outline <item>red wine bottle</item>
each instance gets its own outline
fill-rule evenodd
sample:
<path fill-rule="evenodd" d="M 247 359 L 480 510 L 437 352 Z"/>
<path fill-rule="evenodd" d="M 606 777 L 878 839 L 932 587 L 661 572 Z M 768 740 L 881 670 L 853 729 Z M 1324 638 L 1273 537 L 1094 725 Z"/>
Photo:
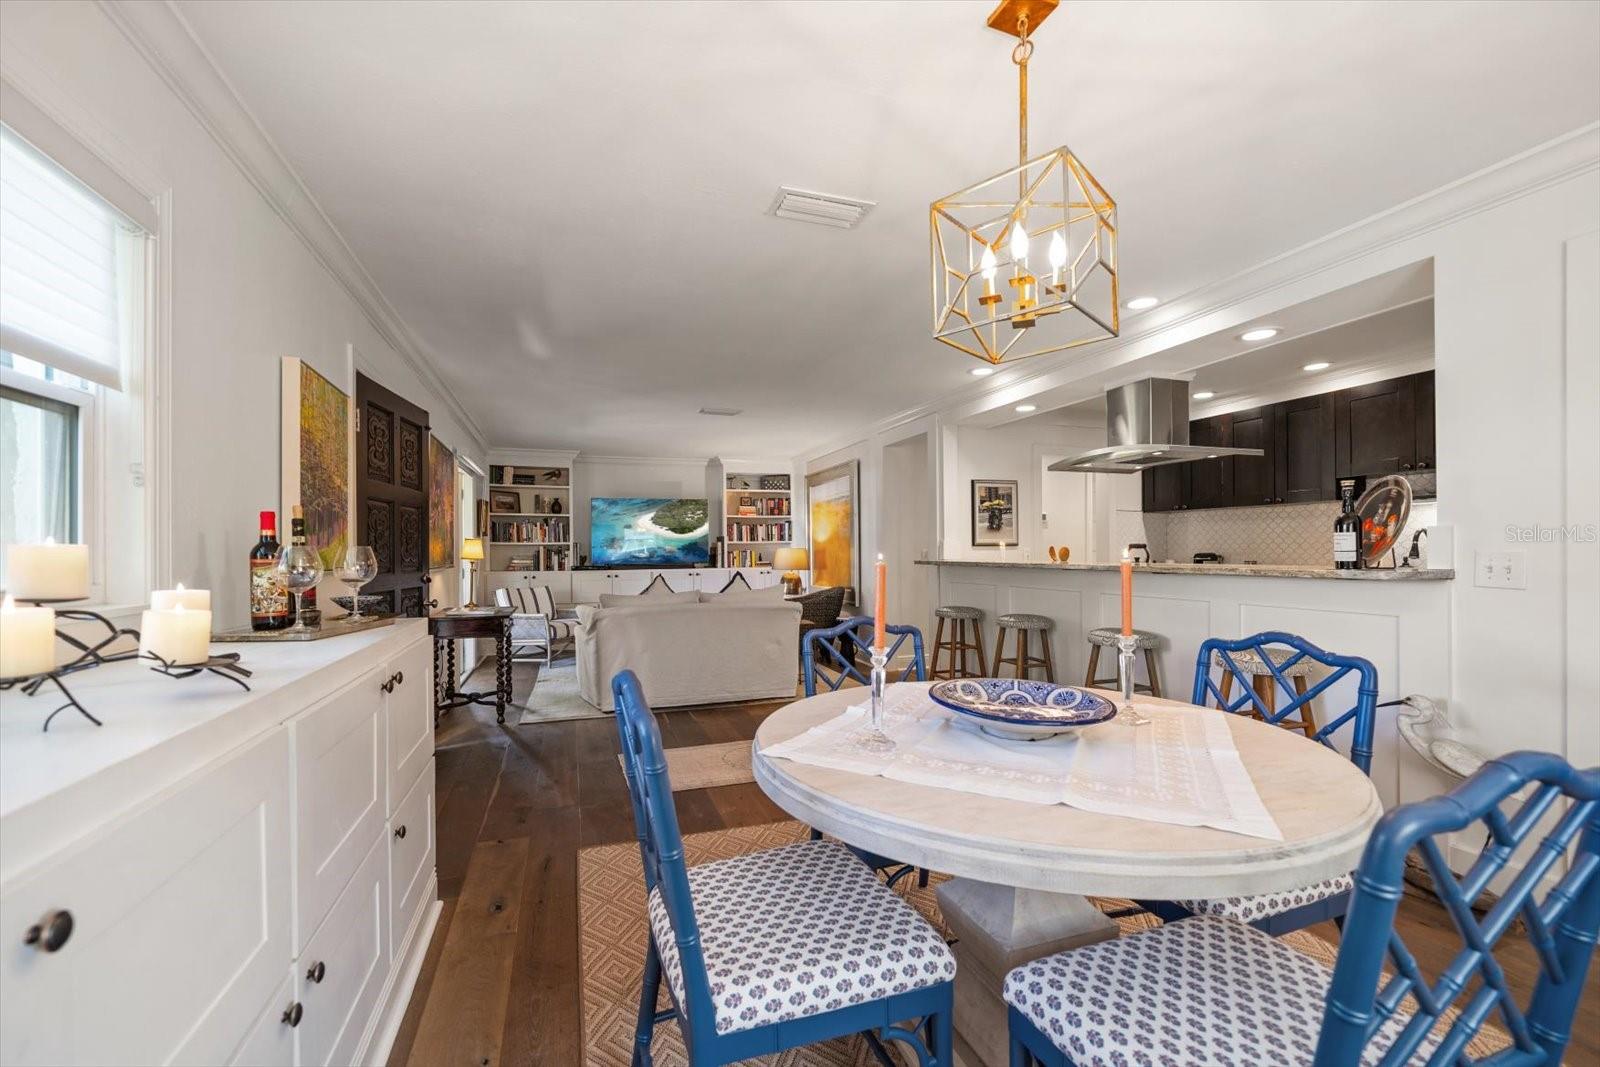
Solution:
<path fill-rule="evenodd" d="M 250 609 L 252 630 L 275 630 L 287 628 L 291 623 L 288 594 L 277 579 L 276 568 L 280 545 L 277 539 L 275 511 L 268 510 L 260 512 L 260 539 L 250 552 Z"/>
<path fill-rule="evenodd" d="M 1341 514 L 1334 520 L 1333 545 L 1334 568 L 1342 570 L 1362 568 L 1361 540 L 1362 523 L 1355 510 L 1353 498 L 1354 485 L 1345 485 L 1341 487 L 1342 503 Z"/>
<path fill-rule="evenodd" d="M 306 619 L 308 625 L 318 625 L 320 621 L 320 611 L 318 607 L 316 586 L 312 586 L 301 593 L 299 600 L 299 605 L 302 617 Z M 296 504 L 292 509 L 291 518 L 291 545 L 305 546 L 307 542 L 307 528 L 301 505 Z"/>

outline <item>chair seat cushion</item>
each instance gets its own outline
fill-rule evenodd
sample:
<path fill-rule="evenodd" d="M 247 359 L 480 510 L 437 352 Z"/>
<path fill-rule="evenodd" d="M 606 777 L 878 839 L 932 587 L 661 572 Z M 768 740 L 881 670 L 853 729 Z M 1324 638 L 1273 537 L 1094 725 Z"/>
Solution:
<path fill-rule="evenodd" d="M 1265 650 L 1273 663 L 1285 677 L 1306 677 L 1311 675 L 1317 663 L 1309 657 L 1304 657 L 1291 667 L 1285 669 L 1281 666 L 1296 653 L 1288 651 L 1270 648 Z M 1251 675 L 1270 676 L 1270 671 L 1258 652 L 1249 650 L 1227 653 L 1235 664 L 1244 672 Z M 1213 659 L 1216 665 L 1226 671 L 1227 667 L 1219 651 Z"/>
<path fill-rule="evenodd" d="M 1300 1067 L 1313 1061 L 1331 969 L 1250 926 L 1215 917 L 1198 917 L 1036 960 L 1009 972 L 1002 995 L 1078 1067 L 1128 1067 L 1132 1064 L 1180 1064 L 1219 1067 Z M 1398 1015 L 1383 1025 L 1363 1053 L 1363 1063 L 1375 1063 L 1399 1034 L 1406 1017 Z M 1425 1062 L 1425 1052 L 1412 1062 Z"/>
<path fill-rule="evenodd" d="M 998 625 L 1007 629 L 1049 630 L 1053 625 L 1053 621 L 1047 616 L 1028 613 L 1007 613 L 998 617 Z"/>
<path fill-rule="evenodd" d="M 1312 885 L 1287 891 L 1249 896 L 1182 900 L 1174 902 L 1194 914 L 1220 916 L 1246 923 L 1250 923 L 1328 898 L 1349 893 L 1353 887 L 1353 876 L 1341 875 Z"/>
<path fill-rule="evenodd" d="M 689 868 L 688 875 L 715 1011 L 715 1031 L 729 1033 L 822 1013 L 951 981 L 956 964 L 945 942 L 929 923 L 843 846 L 820 839 Z M 649 919 L 662 967 L 678 1005 L 685 1005 L 684 972 L 659 888 L 649 895 Z"/>
<path fill-rule="evenodd" d="M 1115 648 L 1121 632 L 1119 627 L 1101 627 L 1088 630 L 1086 637 L 1089 644 Z M 1150 631 L 1135 629 L 1133 633 L 1136 649 L 1152 649 L 1158 647 L 1160 638 L 1158 634 Z"/>
<path fill-rule="evenodd" d="M 934 613 L 937 618 L 970 621 L 981 621 L 984 613 L 981 609 L 975 607 L 959 605 L 938 606 Z"/>

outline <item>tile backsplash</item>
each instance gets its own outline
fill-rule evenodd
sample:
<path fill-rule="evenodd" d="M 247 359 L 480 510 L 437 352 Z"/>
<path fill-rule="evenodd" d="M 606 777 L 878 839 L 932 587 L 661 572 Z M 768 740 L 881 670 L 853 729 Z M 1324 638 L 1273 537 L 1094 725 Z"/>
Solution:
<path fill-rule="evenodd" d="M 1179 513 L 1116 512 L 1111 540 L 1120 555 L 1120 546 L 1132 542 L 1148 543 L 1152 559 L 1189 562 L 1196 552 L 1219 552 L 1226 562 L 1331 566 L 1332 523 L 1341 510 L 1338 501 L 1268 506 L 1198 510 Z M 1413 503 L 1410 521 L 1398 544 L 1407 548 L 1414 530 L 1437 524 L 1437 501 L 1424 500 Z"/>

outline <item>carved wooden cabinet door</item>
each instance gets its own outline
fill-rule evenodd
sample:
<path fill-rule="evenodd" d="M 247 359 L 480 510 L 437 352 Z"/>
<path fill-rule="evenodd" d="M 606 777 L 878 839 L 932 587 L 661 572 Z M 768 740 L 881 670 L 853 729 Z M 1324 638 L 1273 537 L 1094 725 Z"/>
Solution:
<path fill-rule="evenodd" d="M 386 598 L 381 610 L 414 617 L 426 615 L 429 602 L 427 556 L 428 477 L 427 472 L 428 413 L 358 372 L 356 383 L 356 401 L 359 419 L 356 433 L 357 499 L 355 518 L 360 543 L 371 545 L 378 560 L 378 576 L 362 590 Z"/>

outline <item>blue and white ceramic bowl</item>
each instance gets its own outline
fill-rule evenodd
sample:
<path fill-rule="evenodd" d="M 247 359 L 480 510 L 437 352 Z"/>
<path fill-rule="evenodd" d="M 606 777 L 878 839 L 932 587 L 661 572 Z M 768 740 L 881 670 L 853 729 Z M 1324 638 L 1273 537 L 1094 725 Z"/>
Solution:
<path fill-rule="evenodd" d="M 958 679 L 939 682 L 930 687 L 930 697 L 939 704 L 973 720 L 984 732 L 1005 739 L 1035 740 L 1058 735 L 1072 729 L 1107 721 L 1115 716 L 1117 710 L 1108 699 L 1083 688 L 1046 682 L 1011 679 L 986 678 L 982 679 Z"/>

